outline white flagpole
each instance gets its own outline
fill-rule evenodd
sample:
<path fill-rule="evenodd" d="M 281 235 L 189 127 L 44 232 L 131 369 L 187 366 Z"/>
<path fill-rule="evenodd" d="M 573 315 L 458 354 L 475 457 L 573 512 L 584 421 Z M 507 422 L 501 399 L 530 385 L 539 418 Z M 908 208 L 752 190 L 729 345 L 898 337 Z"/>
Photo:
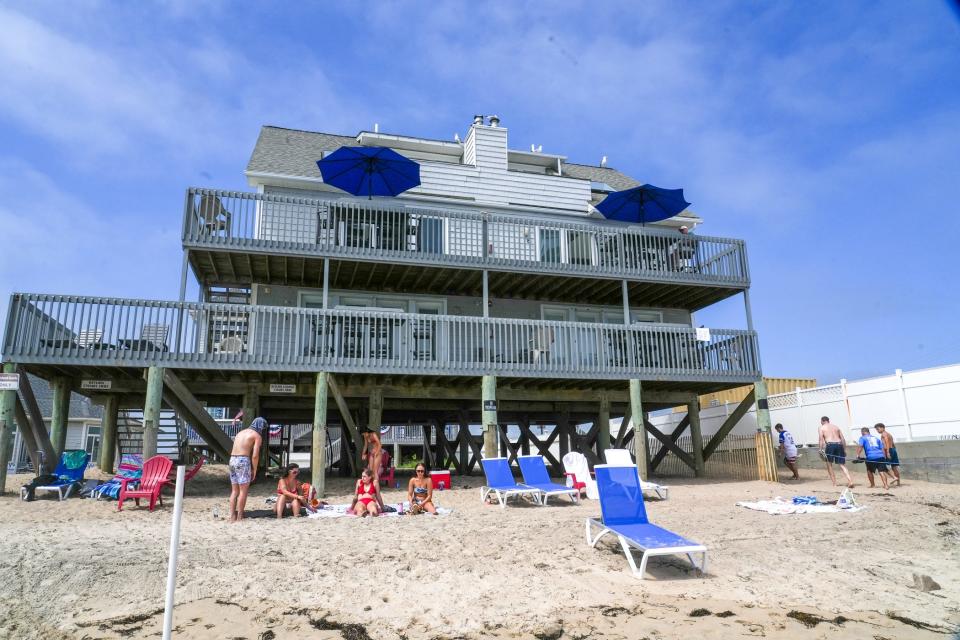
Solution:
<path fill-rule="evenodd" d="M 176 571 L 181 524 L 183 491 L 185 472 L 185 466 L 179 465 L 177 469 L 173 517 L 170 546 L 165 607 L 164 614 L 162 640 L 170 640 L 172 631 L 174 600 L 176 581 Z"/>

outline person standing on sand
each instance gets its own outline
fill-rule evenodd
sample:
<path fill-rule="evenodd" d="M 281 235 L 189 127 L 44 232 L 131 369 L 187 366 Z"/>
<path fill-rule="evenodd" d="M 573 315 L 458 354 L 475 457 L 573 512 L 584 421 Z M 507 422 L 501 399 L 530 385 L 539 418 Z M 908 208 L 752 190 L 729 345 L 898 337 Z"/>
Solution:
<path fill-rule="evenodd" d="M 851 476 L 845 465 L 846 452 L 845 447 L 845 439 L 839 427 L 830 423 L 830 419 L 825 416 L 821 418 L 821 425 L 819 429 L 819 447 L 825 458 L 828 473 L 834 486 L 837 484 L 832 464 L 838 464 L 845 477 L 850 488 L 854 486 Z"/>
<path fill-rule="evenodd" d="M 243 519 L 244 510 L 250 484 L 255 480 L 259 459 L 263 431 L 269 428 L 265 419 L 257 416 L 251 423 L 249 427 L 242 430 L 235 436 L 229 464 L 231 486 L 230 505 L 230 521 L 235 522 Z"/>
<path fill-rule="evenodd" d="M 900 464 L 898 455 L 893 437 L 886 429 L 884 423 L 877 423 L 874 428 L 877 432 L 883 444 L 887 464 L 889 464 L 892 475 L 895 480 L 898 487 L 901 485 L 901 481 L 899 468 Z"/>
<path fill-rule="evenodd" d="M 879 437 L 871 435 L 868 427 L 861 428 L 861 436 L 858 441 L 858 449 L 857 454 L 859 458 L 865 459 L 869 483 L 871 488 L 875 488 L 874 477 L 874 472 L 878 473 L 881 479 L 884 489 L 889 489 L 888 483 L 885 451 L 882 441 Z"/>
<path fill-rule="evenodd" d="M 797 457 L 797 447 L 792 434 L 784 429 L 783 425 L 779 423 L 774 426 L 779 435 L 779 448 L 785 464 L 793 473 L 793 479 L 800 479 L 796 465 Z"/>

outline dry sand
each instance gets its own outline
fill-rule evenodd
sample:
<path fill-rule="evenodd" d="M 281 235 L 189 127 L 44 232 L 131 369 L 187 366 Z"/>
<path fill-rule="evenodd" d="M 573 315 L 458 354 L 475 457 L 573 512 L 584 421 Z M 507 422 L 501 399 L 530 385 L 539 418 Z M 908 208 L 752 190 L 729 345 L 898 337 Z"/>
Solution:
<path fill-rule="evenodd" d="M 735 507 L 736 501 L 802 494 L 837 497 L 824 475 L 805 471 L 809 479 L 793 484 L 676 480 L 667 502 L 647 502 L 651 520 L 709 546 L 708 573 L 701 578 L 680 558 L 652 559 L 647 581 L 635 579 L 613 538 L 591 550 L 584 541 L 584 517 L 598 515 L 598 504 L 495 507 L 479 503 L 479 478 L 454 479 L 454 489 L 438 495 L 438 503 L 456 510 L 446 517 L 249 520 L 236 526 L 213 517 L 215 504 L 225 513 L 226 478 L 223 466 L 204 469 L 187 487 L 178 578 L 175 638 L 305 638 L 681 638 L 949 638 L 960 621 L 960 487 L 911 481 L 887 492 L 857 487 L 857 497 L 869 507 L 860 513 L 774 516 Z M 25 504 L 9 494 L 0 501 L 0 638 L 85 638 L 160 637 L 172 499 L 154 514 L 130 505 L 118 514 L 115 503 L 76 499 L 59 504 L 48 498 Z M 912 587 L 914 572 L 932 576 L 943 589 L 925 593 Z M 275 484 L 256 486 L 247 509 L 262 509 Z M 334 479 L 330 500 L 346 501 L 351 484 Z M 803 622 L 790 614 L 797 611 L 826 619 Z M 14 475 L 7 486 L 17 487 L 28 478 Z M 384 498 L 398 500 L 398 492 L 390 490 Z"/>

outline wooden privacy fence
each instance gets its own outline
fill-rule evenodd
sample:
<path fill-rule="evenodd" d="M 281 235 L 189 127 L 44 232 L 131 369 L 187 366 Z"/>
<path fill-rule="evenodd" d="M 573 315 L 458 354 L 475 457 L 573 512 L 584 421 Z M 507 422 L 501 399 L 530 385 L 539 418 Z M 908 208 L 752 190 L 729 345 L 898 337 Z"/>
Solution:
<path fill-rule="evenodd" d="M 728 435 L 705 462 L 705 477 L 741 480 L 759 480 L 756 438 L 752 433 L 747 435 Z M 671 476 L 694 477 L 694 471 L 682 459 L 672 452 L 667 452 L 654 472 L 655 476 Z M 677 440 L 678 447 L 692 455 L 692 436 L 683 436 Z M 651 458 L 655 457 L 663 446 L 660 441 L 652 438 L 647 441 Z M 702 437 L 704 448 L 708 443 L 713 435 Z"/>

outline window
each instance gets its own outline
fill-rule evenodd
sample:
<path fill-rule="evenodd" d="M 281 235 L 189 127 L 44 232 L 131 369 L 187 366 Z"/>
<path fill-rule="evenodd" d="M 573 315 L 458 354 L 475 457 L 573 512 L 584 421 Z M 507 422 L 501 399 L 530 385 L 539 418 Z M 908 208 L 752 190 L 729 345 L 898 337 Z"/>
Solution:
<path fill-rule="evenodd" d="M 567 230 L 568 256 L 568 263 L 575 265 L 593 265 L 592 242 L 592 237 L 588 232 Z"/>
<path fill-rule="evenodd" d="M 545 229 L 541 228 L 539 231 L 539 261 L 549 263 L 561 263 L 561 250 L 560 231 L 557 229 Z"/>

